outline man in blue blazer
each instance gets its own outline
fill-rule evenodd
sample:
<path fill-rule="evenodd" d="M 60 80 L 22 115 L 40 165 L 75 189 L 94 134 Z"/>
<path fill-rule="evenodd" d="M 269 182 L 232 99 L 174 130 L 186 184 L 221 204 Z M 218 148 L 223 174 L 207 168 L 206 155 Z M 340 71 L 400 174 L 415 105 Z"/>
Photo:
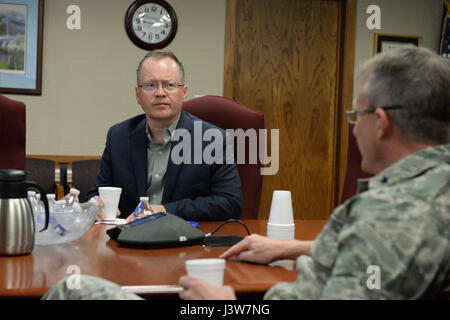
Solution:
<path fill-rule="evenodd" d="M 236 164 L 226 161 L 225 131 L 182 110 L 182 105 L 187 93 L 187 87 L 184 83 L 184 70 L 180 61 L 170 52 L 155 51 L 148 53 L 140 63 L 137 72 L 136 98 L 145 114 L 139 115 L 115 125 L 109 129 L 100 169 L 95 184 L 88 197 L 98 196 L 98 187 L 105 186 L 122 187 L 118 214 L 122 218 L 129 217 L 139 202 L 139 197 L 149 196 L 152 212 L 165 212 L 177 215 L 188 220 L 224 220 L 232 218 L 239 218 L 242 206 L 242 195 L 241 184 Z M 222 136 L 221 145 L 224 156 L 214 163 L 203 161 L 205 148 L 209 145 L 197 134 L 199 130 L 203 133 L 209 129 L 215 130 Z M 105 214 L 100 210 L 96 220 L 105 219 Z M 191 147 L 189 151 L 178 144 Z M 176 138 L 180 132 L 184 134 L 181 138 Z M 181 156 L 184 161 L 178 161 Z"/>

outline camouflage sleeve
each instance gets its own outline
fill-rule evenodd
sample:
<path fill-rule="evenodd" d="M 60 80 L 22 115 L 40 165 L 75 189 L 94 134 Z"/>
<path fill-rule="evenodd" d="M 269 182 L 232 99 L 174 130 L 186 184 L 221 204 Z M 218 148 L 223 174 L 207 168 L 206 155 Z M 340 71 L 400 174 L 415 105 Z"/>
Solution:
<path fill-rule="evenodd" d="M 42 300 L 141 300 L 142 298 L 132 293 L 122 290 L 120 286 L 114 283 L 98 277 L 82 275 L 77 279 L 72 279 L 73 276 L 65 278 L 52 287 L 42 298 Z"/>
<path fill-rule="evenodd" d="M 332 215 L 316 239 L 311 250 L 312 257 L 306 256 L 300 256 L 296 262 L 296 267 L 298 274 L 296 281 L 292 283 L 280 283 L 271 288 L 266 294 L 264 299 L 320 299 L 324 287 L 330 274 L 337 252 L 338 245 L 337 240 L 338 235 L 342 227 L 343 221 L 347 211 L 345 206 L 339 206 Z"/>
<path fill-rule="evenodd" d="M 325 283 L 325 279 L 318 279 L 325 275 L 317 271 L 316 265 L 310 256 L 302 256 L 297 259 L 297 264 L 298 276 L 295 282 L 290 283 L 284 282 L 276 284 L 272 288 L 268 290 L 264 297 L 267 300 L 304 300 L 319 299 L 323 288 L 322 283 Z"/>
<path fill-rule="evenodd" d="M 439 236 L 435 225 L 426 220 L 414 219 L 414 215 L 409 215 L 408 219 L 396 219 L 394 215 L 378 212 L 371 212 L 372 217 L 360 220 L 343 229 L 339 237 L 339 252 L 333 269 L 322 294 L 322 299 L 417 299 L 422 297 L 436 276 L 441 266 L 447 262 L 443 261 L 449 240 Z M 373 216 L 383 214 L 376 220 Z M 396 210 L 391 207 L 391 212 Z"/>

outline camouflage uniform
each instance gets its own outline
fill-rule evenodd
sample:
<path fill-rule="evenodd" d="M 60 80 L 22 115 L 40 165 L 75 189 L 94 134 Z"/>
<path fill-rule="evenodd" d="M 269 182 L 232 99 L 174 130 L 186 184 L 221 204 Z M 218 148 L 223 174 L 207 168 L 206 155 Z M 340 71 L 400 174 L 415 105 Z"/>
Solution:
<path fill-rule="evenodd" d="M 265 299 L 408 299 L 444 297 L 450 294 L 450 145 L 443 145 L 423 150 L 404 158 L 374 177 L 360 180 L 357 194 L 336 209 L 315 242 L 312 251 L 312 257 L 302 256 L 297 259 L 298 279 L 293 283 L 280 283 L 271 288 L 265 295 Z M 95 277 L 82 276 L 80 289 L 68 289 L 66 280 L 63 280 L 52 288 L 42 299 L 140 299 L 137 295 L 123 291 L 117 284 Z M 367 270 L 372 264 L 380 267 L 380 289 L 369 289 L 367 284 L 372 276 Z"/>
<path fill-rule="evenodd" d="M 280 283 L 271 288 L 265 295 L 265 299 L 396 299 L 445 298 L 450 295 L 450 145 L 443 145 L 425 149 L 405 157 L 376 176 L 358 181 L 358 194 L 336 208 L 325 227 L 317 238 L 311 251 L 312 257 L 302 256 L 297 259 L 298 277 L 294 283 Z M 375 273 L 367 272 L 370 265 L 379 266 L 380 288 L 376 289 L 371 286 Z"/>
<path fill-rule="evenodd" d="M 80 275 L 80 282 L 78 288 L 70 288 L 71 281 L 70 276 L 60 281 L 47 292 L 42 298 L 42 300 L 138 300 L 142 298 L 132 293 L 122 290 L 120 286 L 112 282 L 94 276 Z"/>

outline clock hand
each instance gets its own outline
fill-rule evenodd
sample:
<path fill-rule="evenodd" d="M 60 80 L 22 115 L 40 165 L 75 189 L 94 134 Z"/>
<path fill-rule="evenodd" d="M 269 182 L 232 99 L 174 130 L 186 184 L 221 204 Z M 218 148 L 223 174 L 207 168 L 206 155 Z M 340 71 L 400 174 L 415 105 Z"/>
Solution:
<path fill-rule="evenodd" d="M 142 18 L 141 17 L 140 21 L 147 24 L 151 24 L 153 28 L 154 27 L 158 27 L 166 24 L 166 23 L 160 20 L 153 20 L 149 21 Z"/>
<path fill-rule="evenodd" d="M 158 21 L 156 23 L 155 21 L 152 25 L 152 27 L 158 27 L 164 25 L 165 25 L 165 23 Z"/>

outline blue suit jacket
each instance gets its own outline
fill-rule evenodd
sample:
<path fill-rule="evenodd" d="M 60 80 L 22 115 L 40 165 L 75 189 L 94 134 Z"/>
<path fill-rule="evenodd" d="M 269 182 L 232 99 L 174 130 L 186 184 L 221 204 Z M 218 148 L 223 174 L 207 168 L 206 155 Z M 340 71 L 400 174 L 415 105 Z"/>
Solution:
<path fill-rule="evenodd" d="M 162 202 L 168 213 L 175 214 L 187 220 L 223 220 L 240 217 L 242 205 L 242 195 L 241 184 L 236 164 L 193 164 L 174 164 L 169 156 Z M 144 114 L 142 114 L 112 126 L 108 132 L 100 169 L 93 189 L 88 193 L 88 198 L 98 195 L 98 186 L 116 186 L 122 188 L 119 206 L 122 219 L 132 213 L 139 202 L 139 196 L 146 196 L 147 184 L 147 158 L 146 119 Z M 200 119 L 186 112 L 182 112 L 176 129 L 186 129 L 191 133 L 192 159 L 194 155 L 194 121 L 201 121 Z M 219 129 L 225 138 L 225 131 L 202 120 L 202 133 L 211 128 Z M 172 141 L 171 151 L 183 139 L 179 141 Z M 202 150 L 211 142 L 202 142 Z M 225 139 L 223 139 L 224 153 L 225 155 Z"/>

